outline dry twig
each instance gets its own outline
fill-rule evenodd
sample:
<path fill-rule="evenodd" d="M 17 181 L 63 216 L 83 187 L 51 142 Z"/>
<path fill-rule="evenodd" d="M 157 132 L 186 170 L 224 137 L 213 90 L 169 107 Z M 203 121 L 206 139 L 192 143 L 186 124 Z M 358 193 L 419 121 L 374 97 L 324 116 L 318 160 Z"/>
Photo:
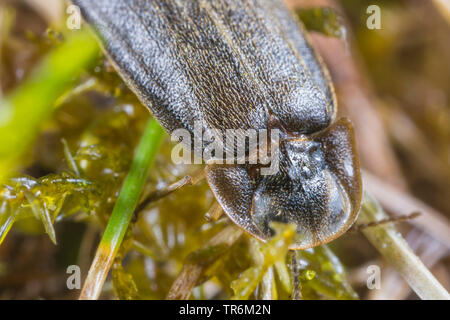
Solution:
<path fill-rule="evenodd" d="M 450 295 L 436 279 L 417 256 L 414 253 L 399 232 L 392 226 L 381 225 L 365 229 L 362 232 L 366 237 L 383 256 L 396 271 L 400 273 L 403 278 L 421 299 L 434 300 L 450 300 Z M 358 222 L 363 223 L 369 223 L 373 221 L 382 220 L 388 217 L 376 201 L 366 193 L 364 199 Z"/>

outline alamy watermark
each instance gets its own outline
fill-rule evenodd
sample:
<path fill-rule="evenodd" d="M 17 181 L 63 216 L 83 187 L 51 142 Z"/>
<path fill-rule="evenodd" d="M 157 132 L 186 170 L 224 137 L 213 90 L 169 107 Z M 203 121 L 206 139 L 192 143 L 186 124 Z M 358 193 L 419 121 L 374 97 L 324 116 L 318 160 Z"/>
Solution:
<path fill-rule="evenodd" d="M 227 129 L 225 130 L 213 129 L 204 130 L 201 121 L 194 121 L 193 138 L 190 131 L 186 129 L 177 129 L 172 132 L 171 136 L 171 140 L 178 143 L 172 150 L 171 158 L 174 164 L 250 164 L 261 165 L 260 172 L 263 175 L 273 175 L 277 173 L 279 168 L 279 149 L 280 133 L 278 129 L 269 130 L 265 129 Z"/>
<path fill-rule="evenodd" d="M 73 290 L 75 289 L 77 290 L 81 289 L 81 270 L 79 266 L 77 265 L 71 265 L 67 267 L 66 272 L 69 275 L 66 281 L 66 285 L 69 290 Z"/>
<path fill-rule="evenodd" d="M 81 29 L 81 24 L 82 20 L 80 7 L 79 7 L 75 5 L 69 5 L 66 10 L 66 13 L 69 15 L 66 21 L 66 25 L 68 29 L 73 30 L 77 30 Z"/>
<path fill-rule="evenodd" d="M 366 12 L 369 16 L 366 21 L 366 25 L 368 29 L 372 30 L 377 29 L 381 29 L 381 10 L 379 6 L 377 5 L 371 5 L 367 7 Z"/>
<path fill-rule="evenodd" d="M 373 290 L 373 289 L 377 289 L 377 290 L 381 289 L 381 270 L 379 266 L 377 265 L 371 265 L 367 267 L 366 271 L 369 276 L 368 276 L 366 284 L 368 289 Z"/>

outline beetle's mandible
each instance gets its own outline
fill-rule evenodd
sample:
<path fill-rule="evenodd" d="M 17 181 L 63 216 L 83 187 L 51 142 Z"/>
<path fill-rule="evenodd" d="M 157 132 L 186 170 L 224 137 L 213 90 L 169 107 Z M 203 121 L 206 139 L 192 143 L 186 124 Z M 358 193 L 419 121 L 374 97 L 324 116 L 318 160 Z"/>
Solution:
<path fill-rule="evenodd" d="M 270 222 L 275 221 L 296 223 L 298 229 L 292 249 L 305 249 L 326 243 L 342 235 L 352 225 L 358 215 L 362 194 L 360 170 L 351 123 L 346 118 L 336 119 L 337 106 L 333 87 L 327 71 L 310 44 L 302 26 L 280 0 L 73 0 L 81 9 L 83 16 L 96 30 L 107 54 L 126 83 L 169 133 L 181 127 L 193 133 L 194 122 L 199 121 L 204 131 L 233 129 L 278 130 L 281 134 L 279 145 L 279 169 L 274 175 L 261 175 L 256 164 L 210 164 L 206 166 L 207 181 L 217 200 L 231 220 L 255 237 L 265 241 L 271 234 Z"/>

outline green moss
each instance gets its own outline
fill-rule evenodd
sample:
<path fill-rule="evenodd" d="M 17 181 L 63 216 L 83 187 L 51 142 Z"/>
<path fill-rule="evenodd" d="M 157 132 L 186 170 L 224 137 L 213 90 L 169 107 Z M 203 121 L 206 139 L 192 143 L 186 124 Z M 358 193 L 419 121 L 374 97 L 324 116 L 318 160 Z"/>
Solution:
<path fill-rule="evenodd" d="M 82 32 L 73 38 L 66 32 L 56 30 L 44 36 L 34 36 L 21 41 L 36 46 L 37 58 L 38 67 L 27 80 L 12 88 L 11 93 L 3 102 L 0 130 L 0 159 L 2 174 L 5 178 L 0 186 L 0 243 L 5 240 L 14 223 L 28 237 L 44 232 L 57 244 L 58 223 L 64 224 L 69 219 L 87 226 L 98 234 L 104 233 L 104 241 L 110 245 L 114 242 L 118 254 L 112 265 L 111 279 L 114 293 L 104 290 L 103 297 L 126 299 L 164 299 L 185 265 L 202 266 L 202 272 L 190 295 L 194 298 L 224 298 L 249 299 L 264 296 L 281 299 L 290 299 L 294 290 L 291 259 L 288 249 L 295 232 L 293 227 L 288 225 L 276 225 L 277 234 L 265 243 L 255 240 L 232 226 L 226 217 L 214 222 L 207 222 L 204 216 L 215 201 L 205 182 L 181 190 L 149 205 L 139 212 L 133 212 L 143 190 L 142 197 L 200 168 L 171 164 L 171 144 L 166 136 L 158 153 L 151 153 L 153 131 L 158 141 L 163 133 L 154 121 L 149 128 L 150 113 L 138 101 L 113 70 L 106 59 L 98 56 L 98 48 L 87 33 Z M 325 247 L 297 253 L 302 298 L 356 298 L 348 284 L 342 266 L 329 249 Z M 238 239 L 231 244 L 204 245 L 225 230 L 232 230 Z M 219 289 L 213 294 L 205 288 L 209 280 Z M 7 263 L 2 265 L 2 274 L 13 274 Z M 148 165 L 154 158 L 154 165 L 147 175 Z M 7 58 L 12 59 L 15 52 L 11 51 Z"/>
<path fill-rule="evenodd" d="M 319 32 L 325 35 L 340 38 L 345 38 L 345 28 L 338 13 L 334 9 L 325 7 L 312 7 L 314 8 L 297 9 L 296 12 L 298 17 L 302 22 L 305 26 L 308 31 L 314 31 Z"/>

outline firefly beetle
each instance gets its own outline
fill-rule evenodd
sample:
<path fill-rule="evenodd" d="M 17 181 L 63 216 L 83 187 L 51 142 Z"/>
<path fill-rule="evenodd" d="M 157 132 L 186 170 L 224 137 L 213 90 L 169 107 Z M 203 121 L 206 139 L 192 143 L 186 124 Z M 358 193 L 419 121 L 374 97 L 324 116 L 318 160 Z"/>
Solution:
<path fill-rule="evenodd" d="M 97 30 L 105 51 L 126 83 L 169 133 L 182 127 L 192 133 L 195 121 L 201 121 L 204 131 L 219 129 L 254 129 L 279 130 L 279 169 L 275 175 L 261 175 L 256 164 L 210 164 L 206 166 L 207 181 L 218 202 L 231 220 L 256 238 L 266 240 L 271 234 L 270 221 L 292 222 L 298 226 L 292 249 L 304 249 L 327 243 L 344 233 L 352 224 L 358 215 L 362 194 L 361 178 L 352 127 L 348 119 L 343 118 L 336 120 L 337 105 L 333 87 L 327 70 L 310 44 L 302 25 L 279 0 L 73 0 L 80 7 L 85 20 Z"/>

